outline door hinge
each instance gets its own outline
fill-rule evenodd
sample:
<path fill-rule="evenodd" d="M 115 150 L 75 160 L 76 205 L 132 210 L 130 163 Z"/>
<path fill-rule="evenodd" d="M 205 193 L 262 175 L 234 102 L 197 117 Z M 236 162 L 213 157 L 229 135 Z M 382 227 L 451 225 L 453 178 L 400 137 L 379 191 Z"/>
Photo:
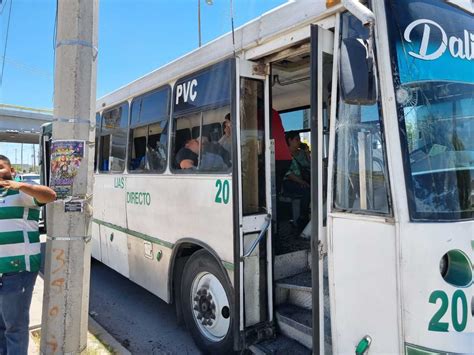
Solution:
<path fill-rule="evenodd" d="M 318 242 L 318 249 L 319 259 L 322 260 L 323 260 L 326 255 L 327 257 L 327 249 L 325 244 L 320 240 Z"/>

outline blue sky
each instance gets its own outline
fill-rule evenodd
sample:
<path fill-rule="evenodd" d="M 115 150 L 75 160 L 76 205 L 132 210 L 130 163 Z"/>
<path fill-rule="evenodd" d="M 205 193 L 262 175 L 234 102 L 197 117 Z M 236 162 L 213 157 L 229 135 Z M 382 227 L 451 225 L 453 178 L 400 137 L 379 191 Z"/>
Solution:
<path fill-rule="evenodd" d="M 100 97 L 177 58 L 198 47 L 197 12 L 198 0 L 99 0 L 99 57 L 97 75 L 97 97 Z M 0 64 L 3 58 L 9 8 L 12 4 L 12 7 L 2 86 L 0 88 L 0 103 L 39 108 L 53 108 L 54 51 L 53 47 L 56 0 L 1 0 L 0 9 L 5 8 L 0 16 L 1 37 L 0 56 Z M 206 5 L 206 0 L 201 0 L 202 43 L 206 43 L 231 30 L 230 9 L 230 0 L 213 0 L 213 6 Z M 286 0 L 234 0 L 234 22 L 237 27 L 264 13 L 286 2 Z M 16 145 L 0 143 L 0 150 L 15 150 Z"/>
<path fill-rule="evenodd" d="M 100 97 L 198 47 L 197 14 L 197 0 L 99 0 L 99 56 L 97 76 L 97 95 Z M 5 6 L 2 16 L 1 44 L 5 39 L 9 6 L 13 1 L 3 81 L 0 93 L 0 103 L 11 104 L 39 108 L 53 108 L 53 86 L 54 60 L 53 40 L 56 2 L 52 0 L 2 0 L 0 7 Z M 213 0 L 213 6 L 207 5 L 205 0 L 201 0 L 202 39 L 205 43 L 231 30 L 230 11 L 230 0 Z M 234 15 L 236 27 L 287 1 L 285 0 L 234 0 Z M 0 52 L 3 57 L 3 46 L 0 46 Z"/>

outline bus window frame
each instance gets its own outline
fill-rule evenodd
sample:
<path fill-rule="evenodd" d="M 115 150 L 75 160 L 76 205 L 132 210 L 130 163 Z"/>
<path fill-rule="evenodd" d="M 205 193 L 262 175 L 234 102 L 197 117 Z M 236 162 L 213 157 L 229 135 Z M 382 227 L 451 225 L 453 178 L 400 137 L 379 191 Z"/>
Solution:
<path fill-rule="evenodd" d="M 232 94 L 233 76 L 232 72 L 233 68 L 233 58 L 227 58 L 199 70 L 178 78 L 174 84 L 171 97 L 172 101 L 171 117 L 173 119 L 186 116 L 190 114 L 198 112 L 202 112 L 229 105 L 230 106 L 232 102 Z M 204 73 L 218 70 L 221 67 L 225 67 L 227 64 L 229 77 L 228 76 L 229 92 L 229 96 L 227 100 L 221 100 L 193 108 L 185 109 L 176 112 L 176 99 L 177 87 L 192 78 L 197 77 Z"/>
<path fill-rule="evenodd" d="M 332 85 L 336 85 L 335 110 L 335 116 L 329 118 L 334 120 L 334 126 L 332 126 L 334 138 L 332 154 L 327 158 L 332 160 L 332 169 L 329 173 L 328 179 L 332 181 L 331 201 L 328 200 L 331 212 L 347 213 L 356 216 L 368 216 L 386 218 L 394 218 L 394 210 L 389 166 L 388 159 L 387 145 L 385 124 L 384 122 L 386 118 L 383 112 L 382 101 L 381 95 L 376 101 L 379 120 L 381 141 L 384 166 L 385 171 L 384 175 L 386 179 L 387 212 L 358 208 L 359 209 L 336 207 L 337 187 L 337 148 L 337 132 L 336 127 L 339 120 L 341 93 L 339 79 L 340 73 L 338 68 L 337 78 L 333 78 Z M 340 44 L 342 40 L 343 32 L 343 15 L 346 14 L 350 16 L 355 16 L 348 12 L 343 12 L 340 17 L 340 28 L 338 42 Z M 380 71 L 377 59 L 375 65 L 377 86 L 380 86 Z M 379 58 L 375 42 L 373 50 L 375 58 Z"/>
<path fill-rule="evenodd" d="M 283 114 L 299 111 L 308 110 L 309 113 L 312 105 L 303 105 L 305 106 L 300 106 L 293 108 L 278 111 L 278 114 L 281 116 Z M 285 130 L 285 133 L 291 131 L 297 131 L 301 133 L 304 132 L 311 132 L 310 123 L 309 126 L 306 128 L 291 129 L 287 131 Z M 283 124 L 283 117 L 282 119 L 282 124 L 284 129 L 285 129 Z"/>
<path fill-rule="evenodd" d="M 171 101 L 173 97 L 173 91 L 171 85 L 166 84 L 159 87 L 132 98 L 129 104 L 129 117 L 128 122 L 127 145 L 127 152 L 125 170 L 127 173 L 141 175 L 141 174 L 152 175 L 160 175 L 165 173 L 170 165 L 169 163 L 170 155 L 170 140 L 171 120 Z M 160 127 L 162 122 L 166 122 L 168 129 L 168 136 L 166 140 L 166 150 L 165 154 L 166 158 L 166 162 L 163 168 L 158 170 L 140 170 L 136 169 L 132 170 L 130 168 L 131 152 L 133 142 L 132 141 L 133 137 L 132 132 L 134 129 L 146 127 L 147 129 L 146 141 L 148 142 L 149 134 L 149 127 L 160 122 Z M 165 101 L 166 103 L 166 114 L 159 120 L 154 120 L 142 122 L 140 120 L 143 102 L 143 99 L 161 91 L 166 91 L 167 97 Z M 135 103 L 140 103 L 140 106 L 138 116 L 138 120 L 136 123 L 132 122 L 132 116 L 133 108 Z"/>
<path fill-rule="evenodd" d="M 100 116 L 101 118 L 101 122 L 99 135 L 97 137 L 99 140 L 98 149 L 99 147 L 99 159 L 97 167 L 99 174 L 123 174 L 127 172 L 127 168 L 128 150 L 129 128 L 131 108 L 130 104 L 131 103 L 127 100 L 104 110 L 102 112 Z M 100 166 L 101 160 L 102 146 L 101 141 L 103 136 L 109 136 L 112 138 L 110 139 L 109 156 L 108 154 L 109 160 L 112 150 L 112 142 L 113 132 L 118 128 L 111 129 L 107 129 L 108 134 L 104 134 L 104 114 L 105 114 L 125 105 L 127 106 L 127 112 L 126 127 L 119 127 L 119 129 L 125 130 L 126 138 L 124 165 L 124 168 L 120 171 L 111 171 L 109 165 L 109 170 L 101 170 Z"/>
<path fill-rule="evenodd" d="M 176 135 L 177 121 L 181 118 L 183 118 L 198 114 L 202 115 L 207 112 L 225 107 L 228 107 L 228 112 L 231 113 L 231 119 L 232 127 L 234 127 L 232 113 L 235 100 L 235 83 L 236 79 L 235 74 L 235 58 L 230 57 L 210 65 L 197 71 L 184 75 L 176 80 L 172 88 L 170 116 L 170 126 L 168 156 L 168 166 L 171 173 L 177 175 L 200 175 L 223 176 L 232 176 L 234 169 L 234 162 L 228 171 L 202 171 L 195 169 L 182 169 L 176 167 L 175 161 L 178 151 L 175 151 L 176 147 Z M 177 86 L 185 82 L 206 72 L 211 72 L 227 65 L 228 69 L 229 98 L 225 100 L 221 100 L 200 106 L 175 112 L 176 104 L 176 100 Z M 230 155 L 233 162 L 235 146 Z M 200 132 L 202 132 L 203 119 L 201 120 L 200 127 Z M 192 127 L 189 131 L 192 139 Z M 235 136 L 235 131 L 232 136 Z"/>
<path fill-rule="evenodd" d="M 176 145 L 175 146 L 176 138 L 176 123 L 179 119 L 186 118 L 190 116 L 199 114 L 203 115 L 207 112 L 223 108 L 227 106 L 230 113 L 232 109 L 231 103 L 223 105 L 211 105 L 203 106 L 203 110 L 196 110 L 192 112 L 187 112 L 183 115 L 179 116 L 172 116 L 172 133 L 170 134 L 171 142 L 169 153 L 168 165 L 170 170 L 173 174 L 180 175 L 201 175 L 224 176 L 232 176 L 233 168 L 234 163 L 228 169 L 228 171 L 201 171 L 197 169 L 183 169 L 174 167 L 178 164 L 171 163 L 175 160 L 178 151 L 175 151 Z M 199 127 L 201 133 L 204 119 L 202 119 Z M 191 140 L 192 138 L 192 128 L 190 128 Z M 233 152 L 230 156 L 233 157 Z"/>

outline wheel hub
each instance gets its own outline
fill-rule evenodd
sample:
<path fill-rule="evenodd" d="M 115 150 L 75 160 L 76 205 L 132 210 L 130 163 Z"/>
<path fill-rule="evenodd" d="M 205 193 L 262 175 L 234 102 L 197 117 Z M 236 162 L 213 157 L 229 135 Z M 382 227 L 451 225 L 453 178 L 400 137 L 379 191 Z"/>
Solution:
<path fill-rule="evenodd" d="M 216 276 L 209 272 L 203 271 L 196 275 L 192 283 L 189 295 L 190 296 L 189 303 L 195 323 L 198 329 L 203 336 L 210 341 L 215 342 L 221 341 L 229 333 L 231 321 L 229 310 L 229 301 L 224 287 Z"/>
<path fill-rule="evenodd" d="M 194 309 L 197 313 L 196 318 L 200 321 L 202 325 L 207 326 L 211 326 L 216 318 L 216 306 L 213 300 L 212 294 L 205 288 L 200 288 L 194 298 Z"/>

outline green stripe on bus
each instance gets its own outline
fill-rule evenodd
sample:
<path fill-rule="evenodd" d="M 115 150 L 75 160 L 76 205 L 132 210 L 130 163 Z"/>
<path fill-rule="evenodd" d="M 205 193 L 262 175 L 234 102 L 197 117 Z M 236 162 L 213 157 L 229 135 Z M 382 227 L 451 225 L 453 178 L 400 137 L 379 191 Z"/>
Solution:
<path fill-rule="evenodd" d="M 412 345 L 406 344 L 405 349 L 405 354 L 408 355 L 437 355 L 444 354 L 447 352 L 443 351 L 440 351 L 423 347 L 419 346 Z"/>
<path fill-rule="evenodd" d="M 26 233 L 28 234 L 29 243 L 39 243 L 40 241 L 40 236 L 39 231 L 34 231 L 36 232 L 30 232 Z"/>
<path fill-rule="evenodd" d="M 39 221 L 40 211 L 39 209 L 34 209 L 30 208 L 28 212 L 28 216 L 27 219 L 30 220 Z"/>
<path fill-rule="evenodd" d="M 0 260 L 0 273 L 5 273 L 22 271 L 26 269 L 25 261 L 25 257 L 22 255 L 17 255 L 19 256 L 7 257 L 1 257 Z"/>
<path fill-rule="evenodd" d="M 140 232 L 134 231 L 127 228 L 121 227 L 117 225 L 107 222 L 100 220 L 94 218 L 93 221 L 94 222 L 100 225 L 102 225 L 116 230 L 136 237 L 153 243 L 158 244 L 171 249 L 174 247 L 174 243 L 167 242 Z"/>
<path fill-rule="evenodd" d="M 23 243 L 24 241 L 23 231 L 13 231 L 11 232 L 1 232 L 0 235 L 0 245 Z"/>
<path fill-rule="evenodd" d="M 93 220 L 96 224 L 104 226 L 136 237 L 147 241 L 161 245 L 168 248 L 173 249 L 174 245 L 173 243 L 167 242 L 140 232 L 135 231 L 107 222 L 94 218 Z M 226 270 L 234 271 L 234 264 L 223 260 L 221 261 Z"/>
<path fill-rule="evenodd" d="M 18 219 L 23 218 L 24 208 L 22 207 L 0 207 L 0 218 L 1 220 L 8 219 Z"/>
<path fill-rule="evenodd" d="M 234 264 L 229 262 L 225 261 L 222 260 L 222 262 L 225 268 L 230 271 L 234 271 Z"/>

